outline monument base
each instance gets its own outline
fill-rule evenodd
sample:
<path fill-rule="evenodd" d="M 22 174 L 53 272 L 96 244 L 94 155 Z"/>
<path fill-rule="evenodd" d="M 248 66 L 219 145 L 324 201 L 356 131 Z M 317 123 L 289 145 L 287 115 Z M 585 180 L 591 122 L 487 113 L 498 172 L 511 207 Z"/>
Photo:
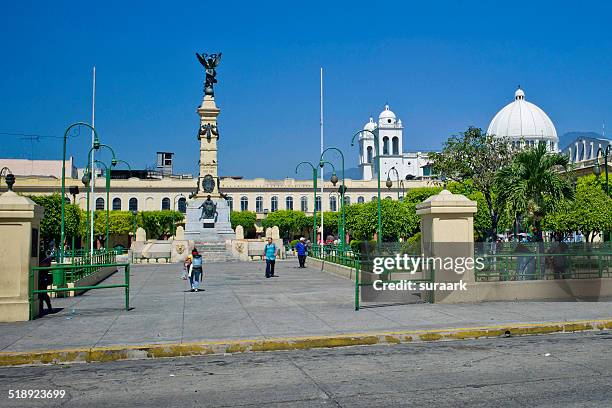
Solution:
<path fill-rule="evenodd" d="M 196 198 L 189 201 L 187 206 L 186 213 L 185 231 L 184 236 L 186 240 L 193 240 L 196 244 L 201 243 L 224 242 L 227 240 L 235 239 L 235 234 L 231 226 L 229 205 L 226 200 L 221 198 L 212 200 L 216 205 L 216 218 L 210 219 L 202 219 L 202 205 L 206 198 Z"/>

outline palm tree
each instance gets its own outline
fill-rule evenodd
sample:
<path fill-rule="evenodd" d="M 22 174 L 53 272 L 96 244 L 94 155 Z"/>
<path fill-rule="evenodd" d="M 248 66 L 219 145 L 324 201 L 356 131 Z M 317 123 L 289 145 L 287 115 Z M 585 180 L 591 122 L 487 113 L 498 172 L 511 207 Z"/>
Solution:
<path fill-rule="evenodd" d="M 573 199 L 574 191 L 572 182 L 567 174 L 562 174 L 560 170 L 568 170 L 569 164 L 569 157 L 561 154 L 548 152 L 545 143 L 540 143 L 534 148 L 528 148 L 519 152 L 515 155 L 511 164 L 499 170 L 496 176 L 496 181 L 499 193 L 497 199 L 510 215 L 512 220 L 524 214 L 530 217 L 536 230 L 536 240 L 540 242 L 543 240 L 541 226 L 542 219 L 550 211 L 554 210 L 556 205 L 563 199 Z"/>

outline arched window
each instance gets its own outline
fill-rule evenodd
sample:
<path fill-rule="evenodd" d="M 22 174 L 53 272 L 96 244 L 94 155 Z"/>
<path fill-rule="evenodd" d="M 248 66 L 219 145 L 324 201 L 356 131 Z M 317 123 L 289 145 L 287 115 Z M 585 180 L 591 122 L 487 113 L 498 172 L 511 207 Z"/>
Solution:
<path fill-rule="evenodd" d="M 258 213 L 262 213 L 263 211 L 263 197 L 259 196 L 257 197 L 256 198 L 256 212 Z"/>
<path fill-rule="evenodd" d="M 367 149 L 367 163 L 372 163 L 373 150 L 372 146 L 368 146 Z"/>
<path fill-rule="evenodd" d="M 186 213 L 187 204 L 186 202 L 186 198 L 184 197 L 180 197 L 178 200 L 178 211 L 184 214 Z"/>
<path fill-rule="evenodd" d="M 345 194 L 344 199 L 345 206 L 346 205 L 350 205 L 351 203 L 351 201 L 350 196 L 346 196 Z"/>
<path fill-rule="evenodd" d="M 359 196 L 357 202 L 360 203 L 364 203 L 365 201 L 364 197 L 363 196 Z"/>
<path fill-rule="evenodd" d="M 95 208 L 97 210 L 102 210 L 105 208 L 104 199 L 101 197 L 100 197 L 96 199 L 96 203 Z"/>
<path fill-rule="evenodd" d="M 397 137 L 393 137 L 392 142 L 392 149 L 393 155 L 399 155 L 399 138 Z"/>
<path fill-rule="evenodd" d="M 271 208 L 270 206 L 271 212 L 274 212 L 278 210 L 278 198 L 277 196 L 273 196 L 271 199 Z"/>
<path fill-rule="evenodd" d="M 317 196 L 315 202 L 315 211 L 321 211 L 321 197 L 319 196 Z"/>
<path fill-rule="evenodd" d="M 389 139 L 386 135 L 384 138 L 383 136 L 383 155 L 389 155 Z"/>
<path fill-rule="evenodd" d="M 372 203 L 373 202 L 377 201 L 377 196 L 373 196 L 371 199 Z"/>
<path fill-rule="evenodd" d="M 241 207 L 241 211 L 248 211 L 248 199 L 246 196 L 242 196 L 240 201 Z"/>
<path fill-rule="evenodd" d="M 291 196 L 287 196 L 286 199 L 286 210 L 293 210 L 293 197 Z"/>
<path fill-rule="evenodd" d="M 337 211 L 337 200 L 335 196 L 330 196 L 329 201 L 330 199 L 330 211 L 334 212 Z"/>
<path fill-rule="evenodd" d="M 129 199 L 129 205 L 128 203 L 129 209 L 128 207 L 129 211 L 138 211 L 138 199 L 133 197 Z"/>
<path fill-rule="evenodd" d="M 117 211 L 121 210 L 121 199 L 117 197 L 113 199 L 112 204 L 112 209 L 113 211 Z"/>
<path fill-rule="evenodd" d="M 226 201 L 228 205 L 230 211 L 233 211 L 233 198 L 230 196 L 226 196 Z"/>
<path fill-rule="evenodd" d="M 307 197 L 303 196 L 302 196 L 300 200 L 301 210 L 303 212 L 307 212 L 308 210 L 308 201 Z"/>
<path fill-rule="evenodd" d="M 170 200 L 168 197 L 164 197 L 162 200 L 161 209 L 164 210 L 170 210 Z"/>

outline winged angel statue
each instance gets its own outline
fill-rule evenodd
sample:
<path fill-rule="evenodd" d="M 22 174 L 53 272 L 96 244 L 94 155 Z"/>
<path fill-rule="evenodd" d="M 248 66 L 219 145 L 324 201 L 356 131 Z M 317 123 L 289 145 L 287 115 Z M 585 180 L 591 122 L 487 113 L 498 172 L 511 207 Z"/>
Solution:
<path fill-rule="evenodd" d="M 214 96 L 214 90 L 213 85 L 217 83 L 216 76 L 216 68 L 219 64 L 221 59 L 222 53 L 220 51 L 219 53 L 209 54 L 204 53 L 202 54 L 195 53 L 200 63 L 204 66 L 206 75 L 205 79 L 205 83 L 204 90 L 205 95 Z"/>

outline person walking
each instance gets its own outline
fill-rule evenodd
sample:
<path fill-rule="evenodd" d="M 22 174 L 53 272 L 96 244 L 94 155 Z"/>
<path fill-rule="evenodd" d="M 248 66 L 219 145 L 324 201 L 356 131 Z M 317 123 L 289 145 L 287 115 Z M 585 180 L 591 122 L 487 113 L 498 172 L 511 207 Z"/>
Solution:
<path fill-rule="evenodd" d="M 40 290 L 47 289 L 51 285 L 53 280 L 51 275 L 48 269 L 39 270 L 38 281 L 38 289 Z M 43 302 L 47 305 L 47 313 L 52 313 L 53 311 L 49 294 L 47 292 L 43 292 L 38 294 L 39 302 L 39 314 L 41 317 L 44 313 L 44 309 Z M 52 256 L 50 256 L 40 261 L 39 266 L 47 268 L 51 266 L 51 263 L 53 259 Z"/>
<path fill-rule="evenodd" d="M 307 249 L 304 237 L 301 237 L 298 242 L 295 246 L 297 252 L 299 264 L 299 268 L 305 268 L 305 265 L 307 253 Z"/>
<path fill-rule="evenodd" d="M 190 268 L 189 275 L 191 286 L 191 292 L 199 292 L 200 283 L 202 280 L 203 272 L 202 261 L 202 257 L 195 248 L 192 254 L 192 261 L 189 268 Z"/>
<path fill-rule="evenodd" d="M 264 258 L 266 262 L 266 278 L 275 277 L 277 276 L 274 271 L 275 267 L 275 262 L 277 249 L 271 237 L 267 238 L 267 243 L 264 248 Z"/>

